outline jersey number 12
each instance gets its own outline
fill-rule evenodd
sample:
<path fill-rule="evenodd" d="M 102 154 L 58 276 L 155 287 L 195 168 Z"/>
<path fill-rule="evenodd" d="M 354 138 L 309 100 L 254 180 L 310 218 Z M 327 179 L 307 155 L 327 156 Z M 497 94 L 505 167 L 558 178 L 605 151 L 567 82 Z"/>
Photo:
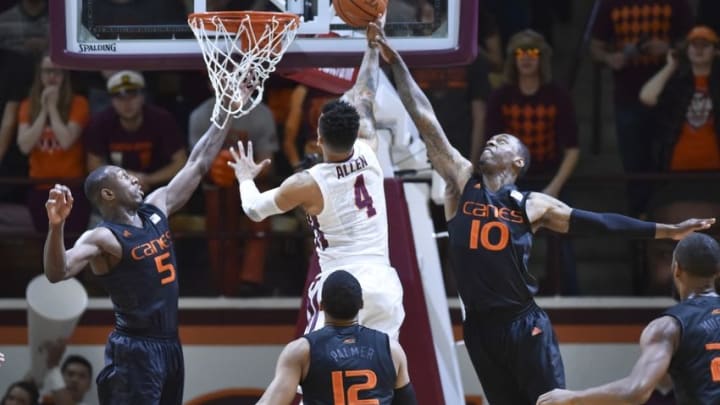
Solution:
<path fill-rule="evenodd" d="M 361 370 L 346 370 L 343 377 L 343 371 L 332 371 L 332 380 L 334 405 L 379 405 L 378 399 L 359 399 L 359 392 L 361 391 L 374 389 L 377 384 L 377 376 L 372 370 L 366 369 Z M 349 386 L 346 393 L 343 381 L 344 377 L 365 377 L 365 382 L 353 384 Z"/>

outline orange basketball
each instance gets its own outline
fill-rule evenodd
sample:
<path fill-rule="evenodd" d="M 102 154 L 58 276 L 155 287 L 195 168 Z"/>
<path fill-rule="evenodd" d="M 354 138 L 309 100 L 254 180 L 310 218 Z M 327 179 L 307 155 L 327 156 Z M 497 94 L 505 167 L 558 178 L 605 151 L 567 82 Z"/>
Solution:
<path fill-rule="evenodd" d="M 360 28 L 365 28 L 370 22 L 374 21 L 381 15 L 385 13 L 387 4 L 387 0 L 333 0 L 333 5 L 336 13 L 344 22 L 353 27 Z"/>

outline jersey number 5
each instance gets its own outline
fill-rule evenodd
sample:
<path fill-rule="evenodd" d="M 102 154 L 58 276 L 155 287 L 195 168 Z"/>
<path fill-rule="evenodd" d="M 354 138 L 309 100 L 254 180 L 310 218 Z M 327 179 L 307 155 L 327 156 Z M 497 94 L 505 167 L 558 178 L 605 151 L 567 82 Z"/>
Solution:
<path fill-rule="evenodd" d="M 367 217 L 369 218 L 376 215 L 376 210 L 373 206 L 373 200 L 368 191 L 365 185 L 364 178 L 362 174 L 358 175 L 354 184 L 354 189 L 355 203 L 357 208 L 361 210 L 366 208 Z"/>
<path fill-rule="evenodd" d="M 498 221 L 490 221 L 483 224 L 480 220 L 474 218 L 471 222 L 471 226 L 469 242 L 469 249 L 478 249 L 479 244 L 485 249 L 491 251 L 499 251 L 505 248 L 509 240 L 509 229 L 505 223 Z M 491 240 L 490 233 L 493 229 L 497 229 L 499 233 L 497 240 Z"/>
<path fill-rule="evenodd" d="M 170 273 L 161 279 L 161 284 L 164 285 L 172 282 L 175 280 L 176 276 L 174 265 L 172 263 L 168 263 L 162 262 L 170 257 L 170 252 L 166 252 L 162 254 L 155 257 L 156 270 L 159 273 L 169 272 Z"/>
<path fill-rule="evenodd" d="M 336 371 L 332 372 L 332 378 L 334 405 L 379 405 L 379 400 L 375 399 L 358 399 L 359 392 L 365 390 L 370 390 L 375 388 L 377 384 L 377 379 L 376 374 L 371 370 L 366 369 L 362 370 L 346 370 L 343 377 L 343 371 Z M 365 383 L 358 383 L 350 385 L 346 393 L 343 378 L 345 377 L 366 377 Z"/>

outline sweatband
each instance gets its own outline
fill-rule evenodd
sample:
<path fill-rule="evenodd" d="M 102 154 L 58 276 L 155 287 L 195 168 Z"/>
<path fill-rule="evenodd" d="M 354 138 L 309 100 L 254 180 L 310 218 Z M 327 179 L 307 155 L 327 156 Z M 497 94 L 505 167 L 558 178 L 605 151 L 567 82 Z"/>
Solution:
<path fill-rule="evenodd" d="M 635 238 L 654 238 L 656 233 L 656 223 L 644 221 L 618 214 L 608 213 L 598 213 L 576 209 L 572 209 L 571 213 L 568 233 L 578 235 L 615 234 Z"/>
<path fill-rule="evenodd" d="M 255 222 L 259 222 L 272 215 L 281 214 L 282 212 L 277 206 L 275 202 L 275 196 L 277 192 L 277 187 L 266 192 L 260 193 L 253 180 L 245 180 L 240 183 L 239 188 L 242 203 L 242 207 L 246 215 Z"/>
<path fill-rule="evenodd" d="M 55 366 L 46 372 L 46 375 L 45 375 L 41 385 L 43 393 L 49 393 L 66 387 L 66 385 L 59 366 Z"/>
<path fill-rule="evenodd" d="M 417 401 L 415 392 L 411 382 L 408 383 L 408 384 L 398 389 L 395 389 L 391 405 L 417 405 Z"/>

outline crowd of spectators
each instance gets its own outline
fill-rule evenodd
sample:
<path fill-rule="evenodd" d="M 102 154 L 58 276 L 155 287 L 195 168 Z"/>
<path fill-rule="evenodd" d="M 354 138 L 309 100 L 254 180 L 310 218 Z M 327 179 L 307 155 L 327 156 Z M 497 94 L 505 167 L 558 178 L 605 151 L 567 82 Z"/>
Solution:
<path fill-rule="evenodd" d="M 5 79 L 0 84 L 0 230 L 6 239 L 18 232 L 41 233 L 48 227 L 43 206 L 49 185 L 60 180 L 69 184 L 75 197 L 75 208 L 66 228 L 72 237 L 97 221 L 82 193 L 82 176 L 102 164 L 118 164 L 139 178 L 146 193 L 168 181 L 186 161 L 187 153 L 207 125 L 213 100 L 205 72 L 108 70 L 93 72 L 68 71 L 54 64 L 47 54 L 48 0 L 4 1 L 0 8 L 0 71 Z M 713 114 L 720 100 L 717 21 L 714 1 L 662 0 L 603 0 L 593 22 L 590 58 L 613 71 L 613 112 L 618 156 L 624 173 L 632 175 L 647 173 L 716 173 L 720 168 L 720 127 Z M 465 157 L 476 159 L 486 138 L 501 131 L 515 134 L 527 144 L 531 153 L 530 181 L 520 185 L 568 200 L 567 183 L 582 160 L 579 127 L 570 90 L 553 77 L 554 23 L 571 18 L 573 1 L 554 1 L 552 8 L 537 0 L 481 0 L 477 58 L 466 66 L 414 68 L 412 73 L 431 102 L 451 142 Z M 304 218 L 294 213 L 257 223 L 247 220 L 241 210 L 234 177 L 226 163 L 230 156 L 221 151 L 201 189 L 175 223 L 179 231 L 203 235 L 186 259 L 192 263 L 206 263 L 205 290 L 190 282 L 189 292 L 241 296 L 293 293 L 303 288 L 278 289 L 269 278 L 287 263 L 305 263 L 309 250 L 304 248 Z M 257 159 L 272 158 L 273 163 L 259 179 L 261 189 L 276 186 L 279 180 L 317 160 L 316 127 L 320 105 L 339 95 L 274 76 L 267 84 L 264 102 L 243 118 L 233 120 L 229 144 L 252 139 Z M 715 216 L 720 212 L 720 200 L 699 181 L 673 181 L 670 176 L 664 181 L 633 180 L 627 183 L 627 214 L 662 221 L 689 206 Z M 575 253 L 570 241 L 548 234 L 546 274 L 559 273 L 561 294 L 583 294 L 577 282 Z M 651 244 L 642 248 L 639 294 L 659 293 L 668 284 L 654 264 L 670 247 Z M 425 21 L 438 11 L 430 1 L 396 1 L 388 19 Z M 123 20 L 124 12 L 144 3 L 132 0 L 97 0 L 109 12 L 95 14 L 97 24 L 144 24 Z M 167 24 L 180 23 L 193 4 L 180 0 L 163 0 L 163 14 Z M 263 8 L 258 1 L 209 0 L 209 9 Z M 153 10 L 132 15 L 152 19 Z M 289 230 L 286 240 L 272 234 Z M 290 251 L 294 255 L 285 262 L 279 258 Z"/>

